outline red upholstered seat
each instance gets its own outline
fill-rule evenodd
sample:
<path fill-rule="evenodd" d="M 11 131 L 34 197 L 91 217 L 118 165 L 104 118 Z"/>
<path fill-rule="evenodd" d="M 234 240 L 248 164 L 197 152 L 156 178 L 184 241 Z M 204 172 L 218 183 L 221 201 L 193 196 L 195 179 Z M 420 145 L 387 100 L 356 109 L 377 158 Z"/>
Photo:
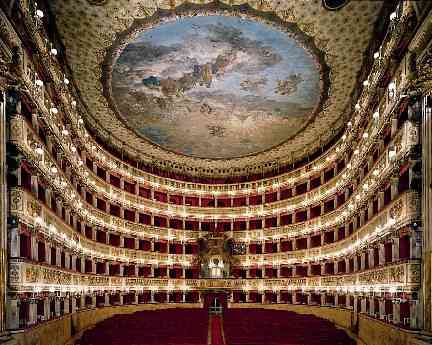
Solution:
<path fill-rule="evenodd" d="M 169 309 L 165 310 L 145 311 L 137 312 L 133 314 L 117 315 L 98 324 L 92 329 L 86 331 L 76 345 L 162 345 L 202 345 L 207 344 L 208 324 L 208 316 L 207 312 L 201 309 Z"/>
<path fill-rule="evenodd" d="M 258 309 L 228 309 L 224 315 L 224 330 L 227 344 L 232 345 L 310 345 L 320 345 L 324 344 L 341 345 L 353 345 L 356 343 L 343 331 L 338 329 L 329 321 L 310 315 L 303 315 L 287 311 Z"/>

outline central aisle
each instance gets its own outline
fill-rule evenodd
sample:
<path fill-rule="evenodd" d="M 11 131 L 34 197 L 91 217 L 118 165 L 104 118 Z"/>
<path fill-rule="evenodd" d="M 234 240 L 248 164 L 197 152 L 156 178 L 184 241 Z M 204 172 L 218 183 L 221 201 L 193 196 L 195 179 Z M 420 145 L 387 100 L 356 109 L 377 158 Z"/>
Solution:
<path fill-rule="evenodd" d="M 210 315 L 209 318 L 210 326 L 209 328 L 210 334 L 209 338 L 211 339 L 211 345 L 225 345 L 223 329 L 222 320 L 221 316 L 217 315 Z"/>

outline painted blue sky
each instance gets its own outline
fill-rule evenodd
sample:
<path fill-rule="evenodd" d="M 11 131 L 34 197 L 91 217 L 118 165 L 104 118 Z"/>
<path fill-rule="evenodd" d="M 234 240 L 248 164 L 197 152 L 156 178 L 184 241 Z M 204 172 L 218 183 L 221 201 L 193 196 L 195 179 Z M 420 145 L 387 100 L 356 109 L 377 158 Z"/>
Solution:
<path fill-rule="evenodd" d="M 114 65 L 112 81 L 114 99 L 121 114 L 140 134 L 157 144 L 180 153 L 211 158 L 225 158 L 244 155 L 269 148 L 284 141 L 300 129 L 320 100 L 320 72 L 311 55 L 286 33 L 270 25 L 251 20 L 228 16 L 196 16 L 182 18 L 172 22 L 167 22 L 139 34 L 124 50 Z M 222 140 L 231 147 L 221 149 Z"/>

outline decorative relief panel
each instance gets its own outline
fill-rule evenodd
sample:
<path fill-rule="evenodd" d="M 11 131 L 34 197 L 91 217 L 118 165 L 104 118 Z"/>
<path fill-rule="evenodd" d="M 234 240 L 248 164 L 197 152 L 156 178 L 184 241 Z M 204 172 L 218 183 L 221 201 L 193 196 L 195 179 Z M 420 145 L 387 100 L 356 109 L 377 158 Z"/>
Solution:
<path fill-rule="evenodd" d="M 92 289 L 103 288 L 108 290 L 143 289 L 179 290 L 190 289 L 217 289 L 222 288 L 226 289 L 257 290 L 261 291 L 266 290 L 301 289 L 301 288 L 322 290 L 329 289 L 336 289 L 360 286 L 388 286 L 389 289 L 395 287 L 407 290 L 419 288 L 419 263 L 410 263 L 391 265 L 387 267 L 366 272 L 349 275 L 305 278 L 267 279 L 168 279 L 146 278 L 129 278 L 89 275 L 65 272 L 55 268 L 50 268 L 23 262 L 12 262 L 11 267 L 11 288 L 22 291 L 32 291 L 39 288 L 51 288 L 64 291 L 70 289 L 78 291 Z M 407 281 L 407 276 L 411 277 Z"/>

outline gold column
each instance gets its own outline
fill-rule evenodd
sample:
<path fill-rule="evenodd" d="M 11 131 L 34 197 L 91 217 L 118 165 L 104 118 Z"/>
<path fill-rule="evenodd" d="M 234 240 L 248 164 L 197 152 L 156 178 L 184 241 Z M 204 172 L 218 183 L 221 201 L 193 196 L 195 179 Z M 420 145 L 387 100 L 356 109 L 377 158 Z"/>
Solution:
<path fill-rule="evenodd" d="M 423 177 L 422 190 L 422 220 L 423 236 L 422 275 L 422 297 L 424 329 L 432 331 L 432 303 L 431 299 L 432 293 L 432 282 L 431 278 L 432 262 L 432 216 L 431 212 L 432 208 L 432 165 L 431 161 L 432 145 L 432 110 L 427 104 L 427 97 L 424 97 L 422 107 L 422 125 L 421 130 L 422 152 L 422 173 Z"/>
<path fill-rule="evenodd" d="M 7 262 L 7 196 L 6 173 L 6 94 L 2 89 L 2 85 L 0 85 L 0 160 L 0 337 L 6 334 L 6 314 L 5 316 L 7 277 L 7 269 L 8 271 Z"/>

